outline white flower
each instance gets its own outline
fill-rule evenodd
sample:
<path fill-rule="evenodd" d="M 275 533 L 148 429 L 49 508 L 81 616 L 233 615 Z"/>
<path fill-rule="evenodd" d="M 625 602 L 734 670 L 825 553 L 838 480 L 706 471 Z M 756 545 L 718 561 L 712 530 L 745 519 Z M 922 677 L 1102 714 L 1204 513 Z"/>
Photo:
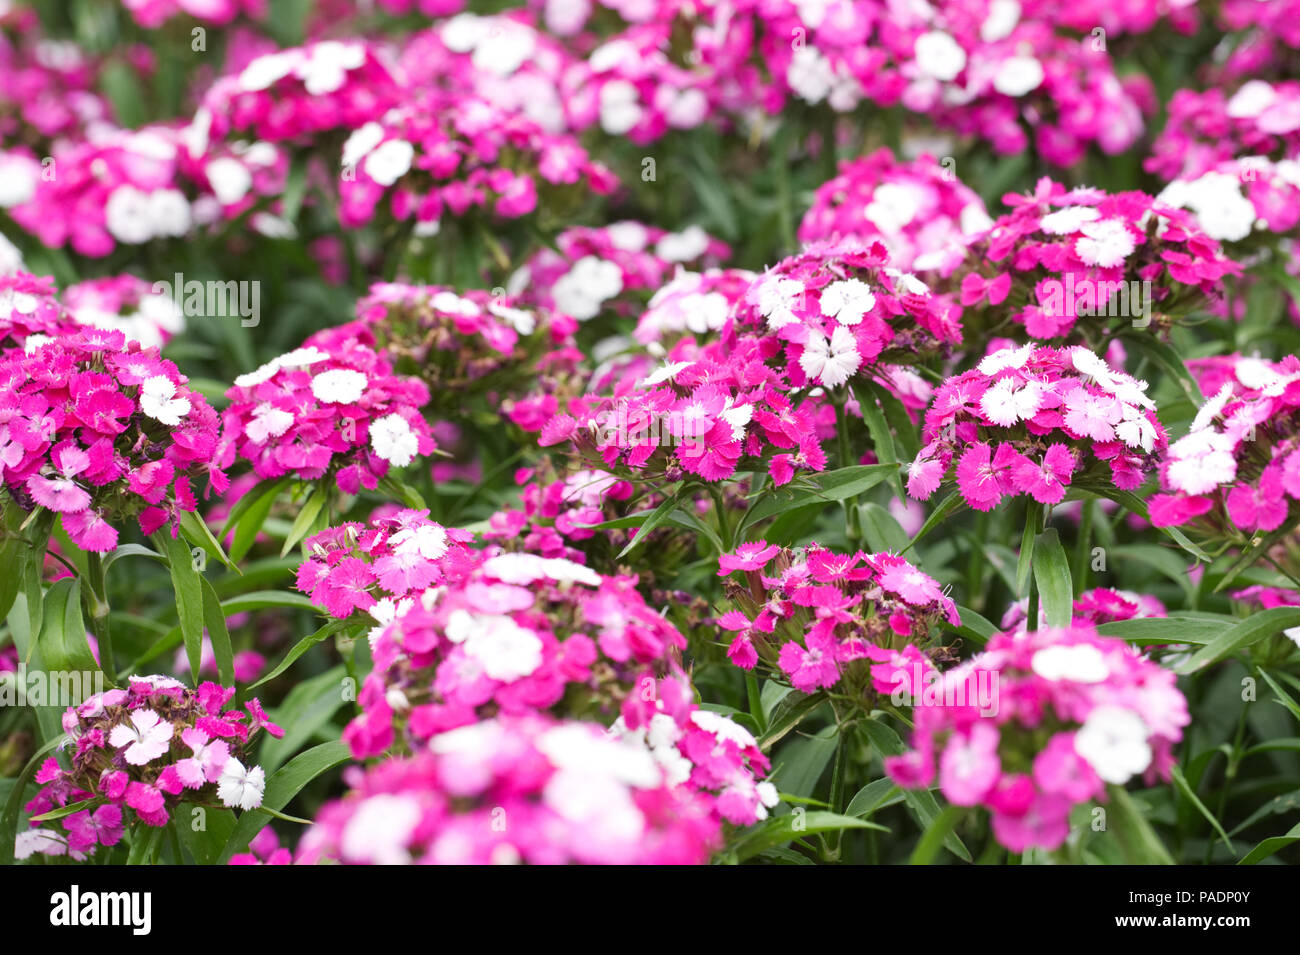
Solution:
<path fill-rule="evenodd" d="M 920 210 L 923 196 L 915 186 L 906 184 L 885 182 L 877 186 L 873 192 L 871 202 L 863 209 L 863 218 L 886 233 L 898 233 L 904 227 L 914 221 Z"/>
<path fill-rule="evenodd" d="M 1105 219 L 1099 221 L 1084 223 L 1079 230 L 1084 236 L 1075 242 L 1076 253 L 1084 263 L 1104 268 L 1111 268 L 1120 265 L 1135 248 L 1135 240 L 1124 221 L 1115 219 Z"/>
<path fill-rule="evenodd" d="M 261 805 L 265 787 L 265 773 L 261 766 L 254 766 L 246 769 L 240 761 L 232 756 L 225 761 L 218 783 L 218 796 L 224 805 L 232 808 L 237 806 L 244 811 L 255 809 Z"/>
<path fill-rule="evenodd" d="M 149 240 L 153 235 L 153 225 L 148 198 L 144 193 L 130 185 L 122 185 L 113 191 L 105 205 L 105 225 L 109 232 L 119 241 L 126 244 L 140 244 Z"/>
<path fill-rule="evenodd" d="M 578 582 L 593 586 L 600 586 L 600 576 L 588 567 L 562 558 L 545 559 L 536 555 L 517 553 L 506 553 L 489 558 L 482 566 L 483 572 L 503 582 L 524 586 L 540 579 L 548 578 L 561 583 Z"/>
<path fill-rule="evenodd" d="M 370 441 L 372 449 L 378 457 L 397 467 L 404 467 L 410 464 L 417 454 L 419 449 L 418 437 L 411 428 L 408 422 L 399 414 L 391 413 L 372 422 L 370 426 Z"/>
<path fill-rule="evenodd" d="M 209 183 L 218 201 L 224 205 L 232 205 L 242 200 L 252 186 L 252 177 L 246 166 L 237 159 L 230 157 L 220 157 L 207 163 L 205 171 Z"/>
<path fill-rule="evenodd" d="M 835 387 L 847 381 L 860 368 L 862 360 L 856 339 L 846 326 L 837 325 L 829 341 L 819 333 L 811 332 L 800 359 L 800 366 L 810 378 L 818 380 L 827 387 Z"/>
<path fill-rule="evenodd" d="M 1242 193 L 1239 177 L 1217 172 L 1209 172 L 1194 181 L 1173 181 L 1157 198 L 1171 205 L 1190 209 L 1206 233 L 1217 241 L 1239 241 L 1249 236 L 1256 222 L 1255 205 Z"/>
<path fill-rule="evenodd" d="M 786 80 L 791 89 L 806 102 L 813 104 L 821 102 L 830 91 L 834 75 L 830 62 L 811 46 L 804 45 L 795 50 L 787 68 Z"/>
<path fill-rule="evenodd" d="M 536 34 L 530 27 L 507 20 L 498 20 L 485 36 L 479 40 L 471 57 L 474 67 L 501 76 L 510 76 L 534 55 L 536 48 Z"/>
<path fill-rule="evenodd" d="M 679 233 L 667 233 L 656 243 L 655 254 L 667 262 L 684 262 L 696 259 L 705 254 L 708 248 L 708 234 L 698 226 L 691 226 Z"/>
<path fill-rule="evenodd" d="M 862 321 L 865 314 L 873 309 L 875 304 L 875 296 L 869 286 L 859 279 L 847 279 L 834 282 L 824 288 L 820 300 L 820 309 L 823 316 L 834 317 L 841 325 L 857 325 Z"/>
<path fill-rule="evenodd" d="M 1044 73 L 1041 63 L 1033 56 L 1012 56 L 1002 62 L 993 78 L 993 86 L 999 92 L 1010 97 L 1020 97 L 1037 88 L 1044 81 Z"/>
<path fill-rule="evenodd" d="M 682 362 L 670 363 L 666 362 L 640 382 L 640 387 L 650 387 L 675 378 L 678 373 L 696 363 L 692 361 L 684 361 Z"/>
<path fill-rule="evenodd" d="M 149 194 L 147 198 L 148 215 L 151 223 L 151 236 L 181 237 L 189 230 L 192 220 L 189 204 L 182 193 L 173 189 L 160 189 Z"/>
<path fill-rule="evenodd" d="M 967 58 L 965 51 L 950 35 L 941 31 L 930 31 L 918 37 L 915 46 L 916 65 L 923 74 L 937 80 L 946 82 L 955 79 L 965 66 Z"/>
<path fill-rule="evenodd" d="M 1244 119 L 1257 118 L 1277 100 L 1277 93 L 1269 83 L 1257 79 L 1245 82 L 1230 99 L 1226 105 L 1226 114 L 1233 119 Z"/>
<path fill-rule="evenodd" d="M 1198 432 L 1210 427 L 1214 419 L 1220 415 L 1227 403 L 1231 399 L 1233 390 L 1231 384 L 1225 383 L 1217 394 L 1206 402 L 1198 411 L 1189 430 L 1191 432 Z"/>
<path fill-rule="evenodd" d="M 308 346 L 293 350 L 274 360 L 279 367 L 286 368 L 307 366 L 326 359 L 330 356 L 325 352 L 313 346 Z"/>
<path fill-rule="evenodd" d="M 800 303 L 805 290 L 803 284 L 797 280 L 768 274 L 761 279 L 757 291 L 757 303 L 759 312 L 767 319 L 768 328 L 773 331 L 799 320 L 792 309 Z"/>
<path fill-rule="evenodd" d="M 191 404 L 188 398 L 176 398 L 176 384 L 164 376 L 154 376 L 145 380 L 141 387 L 139 402 L 141 410 L 150 417 L 168 426 L 178 426 L 191 409 Z"/>
<path fill-rule="evenodd" d="M 427 560 L 436 560 L 445 555 L 448 549 L 448 540 L 446 531 L 442 526 L 431 523 L 425 523 L 402 529 L 392 535 L 389 542 L 398 554 L 416 554 Z"/>
<path fill-rule="evenodd" d="M 361 44 L 348 44 L 336 41 L 325 41 L 317 44 L 309 50 L 305 59 L 297 65 L 294 72 L 302 81 L 307 92 L 313 95 L 320 95 L 337 91 L 345 83 L 347 71 L 359 68 L 365 62 L 365 50 Z"/>
<path fill-rule="evenodd" d="M 740 441 L 744 439 L 747 424 L 752 419 L 753 405 L 746 404 L 733 407 L 729 405 L 732 399 L 728 399 L 728 406 L 719 414 L 720 418 L 728 423 L 731 427 L 733 440 Z"/>
<path fill-rule="evenodd" d="M 1228 436 L 1209 428 L 1200 431 L 1193 431 L 1170 446 L 1169 461 L 1165 476 L 1172 489 L 1194 495 L 1206 494 L 1236 479 L 1236 462 L 1232 452 L 1233 442 Z"/>
<path fill-rule="evenodd" d="M 1097 220 L 1101 215 L 1096 208 L 1089 206 L 1066 206 L 1044 216 L 1040 223 L 1040 230 L 1052 235 L 1062 235 L 1076 233 L 1084 223 Z"/>
<path fill-rule="evenodd" d="M 1032 418 L 1040 409 L 1046 389 L 1042 382 L 1030 381 L 1020 385 L 1015 379 L 1007 377 L 998 381 L 981 396 L 980 409 L 988 420 L 1000 426 L 1010 426 L 1021 420 Z"/>
<path fill-rule="evenodd" d="M 265 443 L 269 438 L 282 436 L 294 422 L 294 416 L 289 412 L 275 407 L 268 402 L 263 402 L 254 409 L 251 420 L 245 425 L 244 432 L 247 437 L 256 443 Z"/>
<path fill-rule="evenodd" d="M 618 265 L 593 255 L 588 255 L 578 260 L 567 274 L 556 281 L 552 291 L 557 309 L 580 321 L 586 321 L 596 316 L 604 302 L 623 291 L 622 271 Z"/>
<path fill-rule="evenodd" d="M 475 615 L 475 625 L 463 644 L 466 654 L 479 663 L 488 677 L 503 682 L 513 682 L 535 672 L 542 662 L 542 641 L 533 631 L 518 625 L 510 617 L 502 615 Z"/>
<path fill-rule="evenodd" d="M 641 121 L 643 110 L 639 100 L 639 94 L 635 86 L 625 80 L 612 80 L 602 85 L 599 96 L 600 120 L 602 130 L 611 135 L 624 135 L 632 129 Z"/>
<path fill-rule="evenodd" d="M 1020 20 L 1021 6 L 1017 0 L 991 0 L 987 17 L 981 26 L 980 37 L 986 43 L 994 43 L 1007 37 L 1014 29 Z"/>
<path fill-rule="evenodd" d="M 1037 651 L 1032 657 L 1031 667 L 1036 674 L 1044 679 L 1055 682 L 1066 680 L 1079 683 L 1092 684 L 1103 682 L 1109 675 L 1109 669 L 1101 652 L 1094 646 L 1086 644 L 1065 646 L 1052 646 Z"/>
<path fill-rule="evenodd" d="M 385 142 L 365 157 L 364 171 L 377 183 L 385 187 L 390 186 L 409 171 L 414 155 L 414 148 L 411 143 L 400 139 L 393 139 Z"/>
<path fill-rule="evenodd" d="M 895 288 L 911 294 L 921 295 L 929 293 L 929 286 L 915 276 L 893 268 L 887 268 L 883 270 L 894 282 Z"/>
<path fill-rule="evenodd" d="M 137 766 L 144 765 L 165 753 L 169 747 L 174 731 L 173 724 L 164 720 L 152 709 L 132 711 L 128 723 L 116 724 L 109 734 L 109 744 L 120 749 L 125 747 L 124 757 L 127 763 Z"/>
<path fill-rule="evenodd" d="M 1035 345 L 1031 343 L 1017 348 L 1011 347 L 1001 349 L 988 355 L 979 362 L 977 368 L 980 373 L 990 376 L 1009 368 L 1017 369 L 1023 367 L 1034 350 Z"/>
<path fill-rule="evenodd" d="M 301 51 L 290 50 L 257 57 L 246 66 L 238 78 L 238 85 L 245 91 L 258 91 L 265 90 L 291 73 L 301 56 Z"/>
<path fill-rule="evenodd" d="M 1133 775 L 1145 771 L 1151 762 L 1152 752 L 1147 740 L 1148 730 L 1140 716 L 1128 709 L 1111 704 L 1095 707 L 1075 735 L 1074 749 L 1105 782 L 1122 785 Z"/>
<path fill-rule="evenodd" d="M 647 245 L 649 233 L 643 224 L 634 221 L 626 220 L 611 224 L 606 229 L 606 235 L 612 245 L 622 251 L 635 252 L 642 251 Z"/>
<path fill-rule="evenodd" d="M 356 167 L 362 159 L 383 141 L 384 133 L 383 127 L 377 122 L 370 121 L 352 132 L 344 143 L 341 162 L 344 167 Z"/>
<path fill-rule="evenodd" d="M 351 404 L 359 400 L 365 394 L 368 378 L 364 373 L 353 369 L 329 369 L 313 377 L 310 388 L 317 400 L 328 403 Z"/>
<path fill-rule="evenodd" d="M 0 154 L 0 208 L 8 208 L 28 202 L 35 194 L 38 178 L 37 170 L 41 168 L 33 160 L 19 154 L 5 155 Z"/>
<path fill-rule="evenodd" d="M 235 386 L 243 388 L 254 387 L 271 379 L 280 369 L 279 359 L 273 359 L 252 372 L 246 373 L 236 377 L 233 382 Z"/>
<path fill-rule="evenodd" d="M 1155 427 L 1141 410 L 1129 404 L 1122 404 L 1122 420 L 1115 428 L 1117 437 L 1130 447 L 1135 447 L 1149 453 L 1153 450 L 1156 437 Z"/>
<path fill-rule="evenodd" d="M 344 827 L 340 837 L 341 854 L 345 860 L 381 865 L 398 865 L 410 862 L 407 845 L 422 816 L 422 810 L 416 801 L 408 796 L 381 793 L 367 798 L 358 804 Z"/>

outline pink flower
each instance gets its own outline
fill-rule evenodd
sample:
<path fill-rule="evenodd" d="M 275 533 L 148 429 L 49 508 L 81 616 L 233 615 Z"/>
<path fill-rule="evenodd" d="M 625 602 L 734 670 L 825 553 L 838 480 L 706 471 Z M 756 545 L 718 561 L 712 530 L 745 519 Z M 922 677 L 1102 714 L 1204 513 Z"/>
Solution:
<path fill-rule="evenodd" d="M 1017 454 L 1012 470 L 1012 477 L 1018 489 L 1028 494 L 1041 504 L 1058 504 L 1064 497 L 1076 466 L 1073 450 L 1062 444 L 1052 444 L 1045 453 L 1041 462 L 1035 463 L 1023 455 Z"/>
<path fill-rule="evenodd" d="M 130 713 L 129 722 L 115 725 L 109 736 L 109 744 L 119 749 L 125 748 L 124 757 L 129 764 L 139 766 L 159 757 L 168 750 L 174 731 L 173 725 L 160 717 L 158 713 L 150 709 L 142 709 Z"/>
<path fill-rule="evenodd" d="M 734 553 L 720 555 L 718 576 L 724 576 L 733 571 L 758 571 L 763 569 L 781 549 L 775 545 L 769 545 L 762 540 L 741 544 Z"/>
<path fill-rule="evenodd" d="M 86 852 L 97 845 L 114 846 L 119 842 L 123 833 L 122 811 L 118 805 L 107 804 L 93 810 L 84 810 L 69 816 L 63 823 L 68 832 L 69 847 L 75 852 Z"/>
<path fill-rule="evenodd" d="M 967 736 L 953 734 L 939 759 L 939 783 L 946 798 L 956 805 L 974 805 L 982 801 L 1001 776 L 1001 763 L 998 753 L 1000 734 L 996 727 L 981 721 L 972 725 Z"/>
<path fill-rule="evenodd" d="M 196 728 L 187 728 L 181 732 L 181 740 L 193 751 L 193 756 L 179 761 L 175 764 L 176 771 L 185 788 L 198 788 L 206 782 L 214 782 L 219 778 L 223 766 L 230 754 L 228 744 L 220 740 L 214 740 L 203 730 Z"/>
<path fill-rule="evenodd" d="M 821 687 L 831 687 L 839 680 L 839 670 L 836 660 L 837 643 L 832 636 L 810 633 L 806 639 L 808 644 L 806 648 L 792 641 L 782 647 L 779 657 L 779 666 L 790 678 L 796 689 L 809 694 Z"/>

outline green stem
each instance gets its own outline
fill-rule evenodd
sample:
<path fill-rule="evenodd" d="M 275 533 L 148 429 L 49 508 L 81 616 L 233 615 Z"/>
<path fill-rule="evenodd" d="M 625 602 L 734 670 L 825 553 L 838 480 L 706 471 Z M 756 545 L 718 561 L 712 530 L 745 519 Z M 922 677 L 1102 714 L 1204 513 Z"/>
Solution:
<path fill-rule="evenodd" d="M 1073 573 L 1074 595 L 1078 596 L 1085 588 L 1086 579 L 1090 569 L 1092 527 L 1094 507 L 1094 501 L 1084 499 L 1082 505 Z"/>
<path fill-rule="evenodd" d="M 82 593 L 90 629 L 97 642 L 100 666 L 110 685 L 115 685 L 116 675 L 115 661 L 109 620 L 110 608 L 107 598 L 105 571 L 101 554 L 91 552 L 87 554 L 87 572 Z"/>

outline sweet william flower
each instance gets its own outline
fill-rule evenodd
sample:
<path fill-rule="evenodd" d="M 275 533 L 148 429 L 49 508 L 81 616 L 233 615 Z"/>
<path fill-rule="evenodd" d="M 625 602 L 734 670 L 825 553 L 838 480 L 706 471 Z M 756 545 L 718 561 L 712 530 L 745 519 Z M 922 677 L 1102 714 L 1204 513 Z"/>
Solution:
<path fill-rule="evenodd" d="M 124 757 L 128 763 L 139 766 L 149 762 L 167 752 L 174 732 L 174 725 L 162 719 L 155 710 L 145 709 L 131 713 L 128 722 L 119 724 L 113 728 L 109 736 L 109 744 L 120 749 L 125 748 Z"/>
<path fill-rule="evenodd" d="M 231 756 L 225 762 L 218 780 L 218 796 L 226 807 L 237 807 L 245 811 L 254 809 L 261 805 L 265 787 L 265 773 L 261 766 L 246 767 L 237 759 Z"/>

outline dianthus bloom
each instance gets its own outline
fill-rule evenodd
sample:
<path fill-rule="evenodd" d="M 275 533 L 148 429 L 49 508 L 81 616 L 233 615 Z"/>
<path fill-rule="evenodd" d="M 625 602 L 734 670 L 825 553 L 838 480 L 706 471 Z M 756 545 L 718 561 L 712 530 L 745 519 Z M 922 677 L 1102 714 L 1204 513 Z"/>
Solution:
<path fill-rule="evenodd" d="M 367 346 L 348 342 L 327 351 L 309 344 L 279 357 L 251 372 L 237 377 L 227 394 L 232 403 L 223 412 L 224 435 L 221 462 L 228 467 L 238 458 L 249 460 L 260 478 L 275 478 L 288 474 L 303 480 L 316 480 L 333 473 L 341 490 L 355 494 L 361 486 L 372 490 L 391 467 L 405 467 L 418 456 L 433 453 L 435 440 L 419 409 L 429 401 L 428 389 L 420 380 L 395 375 L 386 359 Z"/>
<path fill-rule="evenodd" d="M 992 224 L 981 198 L 928 154 L 909 162 L 897 161 L 890 150 L 884 147 L 871 155 L 840 163 L 839 174 L 819 187 L 799 227 L 798 237 L 803 243 L 854 238 L 864 241 L 881 240 L 890 251 L 892 263 L 902 269 L 948 274 L 962 259 L 966 243 Z"/>
<path fill-rule="evenodd" d="M 344 619 L 358 610 L 392 619 L 397 604 L 417 592 L 439 584 L 469 569 L 476 559 L 465 543 L 474 539 L 470 532 L 448 528 L 429 520 L 427 510 L 400 509 L 389 516 L 373 517 L 367 526 L 353 521 L 327 529 L 305 540 L 306 559 L 297 570 L 297 587 L 335 618 Z"/>
<path fill-rule="evenodd" d="M 1122 785 L 1139 774 L 1149 783 L 1168 776 L 1174 761 L 1172 752 L 1190 718 L 1174 675 L 1119 640 L 1100 637 L 1090 625 L 1078 625 L 1069 629 L 995 635 L 978 656 L 942 674 L 917 665 L 912 682 L 925 688 L 899 694 L 898 703 L 913 703 L 912 751 L 885 760 L 887 773 L 904 788 L 927 788 L 935 784 L 953 805 L 984 806 L 991 812 L 994 836 L 1008 849 L 1018 853 L 1032 847 L 1056 850 L 1069 833 L 1068 816 L 1075 805 L 1105 798 L 1105 784 Z"/>
<path fill-rule="evenodd" d="M 965 501 L 976 510 L 989 511 L 1007 495 L 1027 494 L 1042 505 L 1061 503 L 1070 487 L 1136 489 L 1168 442 L 1144 383 L 1113 369 L 1089 349 L 1079 346 L 1061 350 L 1030 345 L 996 351 L 982 359 L 976 368 L 946 381 L 937 391 L 925 419 L 922 450 L 909 467 L 908 492 L 917 499 L 927 500 L 944 480 L 952 463 L 956 464 L 956 480 Z"/>
<path fill-rule="evenodd" d="M 7 349 L 16 346 L 24 346 L 29 338 L 35 337 L 38 344 L 72 331 L 72 320 L 58 300 L 53 278 L 36 276 L 20 271 L 12 275 L 0 276 L 0 347 Z"/>
<path fill-rule="evenodd" d="M 737 608 L 718 618 L 719 627 L 735 633 L 727 652 L 731 661 L 744 669 L 752 669 L 761 661 L 803 693 L 838 686 L 843 693 L 866 702 L 874 691 L 889 691 L 888 679 L 882 668 L 896 667 L 903 659 L 921 659 L 923 655 L 914 644 L 927 642 L 931 628 L 943 620 L 954 626 L 960 623 L 956 607 L 936 581 L 901 557 L 888 554 L 836 554 L 815 544 L 795 551 L 758 542 L 744 545 L 738 552 L 721 557 L 721 572 L 743 572 L 745 582 L 728 581 L 727 595 Z"/>
<path fill-rule="evenodd" d="M 1003 197 L 1013 211 L 997 219 L 987 233 L 969 248 L 966 268 L 959 270 L 964 321 L 969 325 L 975 309 L 988 310 L 990 325 L 1009 310 L 1028 336 L 1039 340 L 1063 338 L 1075 330 L 1077 319 L 1119 316 L 1144 329 L 1154 320 L 1160 330 L 1206 303 L 1215 301 L 1224 276 L 1241 275 L 1241 267 L 1224 255 L 1218 243 L 1202 230 L 1192 215 L 1140 192 L 1109 194 L 1094 188 L 1069 189 L 1044 177 L 1031 194 Z"/>
<path fill-rule="evenodd" d="M 785 360 L 785 371 L 792 385 L 835 388 L 887 361 L 915 364 L 934 354 L 942 354 L 961 341 L 961 329 L 953 309 L 931 293 L 927 285 L 914 276 L 889 266 L 889 253 L 880 242 L 849 241 L 814 244 L 763 273 L 750 287 L 723 333 L 724 341 L 743 334 L 759 335 L 779 348 Z"/>
<path fill-rule="evenodd" d="M 133 814 L 143 825 L 165 826 L 180 803 L 220 804 L 245 811 L 261 806 L 266 781 L 263 769 L 247 761 L 260 730 L 282 738 L 284 730 L 267 720 L 257 699 L 250 699 L 244 709 L 226 707 L 236 692 L 207 681 L 194 690 L 167 676 L 130 677 L 128 689 L 114 689 L 94 695 L 64 713 L 62 725 L 70 740 L 67 769 L 54 756 L 46 760 L 34 779 L 43 786 L 25 810 L 34 816 L 89 799 L 94 804 L 57 821 L 67 831 L 57 836 L 74 853 L 92 854 L 98 845 L 115 846 Z"/>
<path fill-rule="evenodd" d="M 1161 492 L 1150 500 L 1150 518 L 1157 527 L 1192 523 L 1216 537 L 1233 539 L 1243 531 L 1250 534 L 1288 528 L 1295 523 L 1293 502 L 1300 501 L 1300 436 L 1297 432 L 1297 410 L 1300 406 L 1300 360 L 1291 355 L 1276 363 L 1240 355 L 1198 363 L 1202 384 L 1222 383 L 1198 411 L 1187 435 L 1170 445 L 1160 464 Z"/>
<path fill-rule="evenodd" d="M 470 398 L 482 396 L 494 407 L 505 401 L 507 395 L 521 394 L 540 377 L 573 368 L 580 358 L 572 338 L 577 325 L 573 319 L 538 307 L 529 307 L 518 296 L 494 295 L 479 288 L 458 292 L 447 287 L 377 282 L 357 304 L 357 320 L 312 335 L 304 344 L 332 351 L 352 343 L 379 350 L 398 373 L 421 378 L 431 394 L 430 412 L 439 419 L 464 419 L 476 408 Z"/>
<path fill-rule="evenodd" d="M 509 279 L 508 288 L 521 294 L 526 301 L 533 301 L 585 323 L 605 311 L 627 314 L 637 311 L 651 294 L 661 288 L 679 266 L 693 264 L 716 265 L 730 254 L 730 248 L 695 225 L 675 234 L 634 221 L 622 221 L 598 228 L 576 227 L 565 230 L 555 239 L 555 248 L 542 248 Z"/>
<path fill-rule="evenodd" d="M 635 588 L 636 578 L 605 576 L 570 560 L 519 553 L 488 554 L 470 574 L 402 602 L 388 626 L 371 632 L 374 666 L 358 697 L 362 712 L 343 733 L 357 759 L 376 755 L 393 745 L 397 728 L 400 742 L 414 750 L 432 734 L 468 723 L 488 712 L 522 713 L 554 707 L 564 698 L 573 716 L 605 713 L 611 720 L 629 693 L 675 668 L 686 638 L 647 605 Z"/>
<path fill-rule="evenodd" d="M 1300 123 L 1296 118 L 1300 109 L 1300 83 L 1293 80 L 1277 83 L 1252 78 L 1230 94 L 1216 86 L 1203 92 L 1187 89 L 1175 91 L 1168 104 L 1169 117 L 1144 164 L 1146 169 L 1165 180 L 1197 178 L 1223 162 L 1244 157 L 1262 157 L 1274 159 L 1294 159 L 1300 157 Z"/>
<path fill-rule="evenodd" d="M 722 331 L 732 310 L 757 278 L 755 273 L 738 269 L 706 269 L 701 272 L 692 272 L 679 267 L 677 273 L 652 296 L 638 320 L 634 338 L 643 345 L 658 342 L 671 343 L 684 333 L 701 336 Z"/>
<path fill-rule="evenodd" d="M 1172 181 L 1157 197 L 1160 202 L 1190 210 L 1201 228 L 1213 239 L 1226 242 L 1243 242 L 1257 233 L 1287 235 L 1293 231 L 1300 220 L 1300 161 L 1289 158 L 1275 163 L 1263 158 L 1253 157 L 1248 159 L 1225 161 L 1198 176 Z"/>
<path fill-rule="evenodd" d="M 574 198 L 586 191 L 602 194 L 612 191 L 618 180 L 602 165 L 594 161 L 573 137 L 549 133 L 526 116 L 505 109 L 487 99 L 460 91 L 445 94 L 421 89 L 415 103 L 406 104 L 356 129 L 343 145 L 340 190 L 340 220 L 345 227 L 358 227 L 370 221 L 382 201 L 394 221 L 413 223 L 416 235 L 433 235 L 439 230 L 444 212 L 459 218 L 479 209 L 494 219 L 516 219 L 536 211 L 541 189 Z"/>
<path fill-rule="evenodd" d="M 213 464 L 220 430 L 216 413 L 171 362 L 161 358 L 157 351 L 126 342 L 121 332 L 85 328 L 39 345 L 35 336 L 26 341 L 30 353 L 15 349 L 0 357 L 0 478 L 20 505 L 28 509 L 39 506 L 60 514 L 71 540 L 85 550 L 103 553 L 117 547 L 119 523 L 134 516 L 145 535 L 179 521 L 180 512 L 196 510 L 195 484 L 201 480 L 220 493 L 228 484 L 225 473 Z"/>
<path fill-rule="evenodd" d="M 650 749 L 636 740 L 612 736 L 597 724 L 555 720 L 535 714 L 496 717 L 435 735 L 411 757 L 387 760 L 367 770 L 354 767 L 344 773 L 351 792 L 322 808 L 298 847 L 297 862 L 334 861 L 351 864 L 473 864 L 496 863 L 565 864 L 701 864 L 720 843 L 719 826 L 701 792 L 671 784 Z"/>

